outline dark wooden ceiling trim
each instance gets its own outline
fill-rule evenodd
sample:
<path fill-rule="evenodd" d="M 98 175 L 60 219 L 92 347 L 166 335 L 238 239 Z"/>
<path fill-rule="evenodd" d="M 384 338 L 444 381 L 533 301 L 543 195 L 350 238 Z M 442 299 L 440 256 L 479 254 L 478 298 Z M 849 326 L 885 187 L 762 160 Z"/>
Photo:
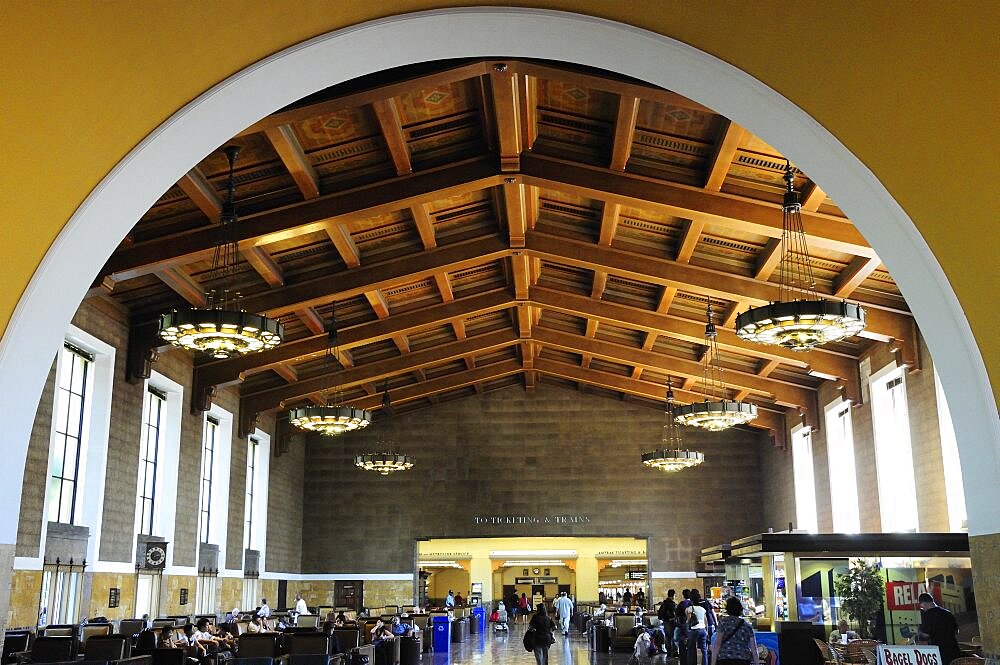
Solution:
<path fill-rule="evenodd" d="M 490 77 L 493 105 L 493 115 L 495 119 L 499 146 L 501 171 L 506 172 L 518 172 L 522 145 L 519 93 L 517 75 L 507 67 L 501 69 L 497 65 L 490 73 Z"/>
<path fill-rule="evenodd" d="M 617 171 L 624 171 L 630 156 L 636 128 L 637 115 L 641 101 L 640 97 L 620 95 L 611 150 L 610 169 Z"/>
<path fill-rule="evenodd" d="M 330 222 L 344 224 L 407 208 L 431 200 L 455 196 L 501 184 L 495 158 L 487 156 L 327 195 L 290 206 L 242 217 L 236 231 L 241 250 L 256 245 L 263 245 L 312 232 L 324 232 Z M 166 236 L 119 249 L 107 262 L 98 277 L 98 284 L 104 276 L 112 275 L 116 281 L 130 279 L 166 267 L 182 265 L 201 260 L 210 260 L 218 239 L 218 230 L 214 226 Z"/>
<path fill-rule="evenodd" d="M 199 283 L 184 269 L 180 267 L 168 267 L 155 273 L 158 278 L 191 305 L 196 308 L 204 308 L 207 302 L 205 292 Z"/>
<path fill-rule="evenodd" d="M 782 217 L 779 205 L 726 194 L 709 192 L 701 189 L 544 156 L 534 153 L 525 153 L 521 160 L 521 171 L 524 182 L 593 199 L 636 207 L 653 207 L 683 218 L 702 221 L 745 233 L 781 238 Z M 875 253 L 857 229 L 846 219 L 818 213 L 803 212 L 802 219 L 810 246 L 861 256 L 874 257 Z"/>
<path fill-rule="evenodd" d="M 258 246 L 252 246 L 243 250 L 242 254 L 247 261 L 269 286 L 274 287 L 279 287 L 284 285 L 284 278 L 283 271 L 266 250 Z"/>
<path fill-rule="evenodd" d="M 851 262 L 837 277 L 834 282 L 834 296 L 842 298 L 847 298 L 877 269 L 881 261 L 877 258 L 856 257 Z"/>
<path fill-rule="evenodd" d="M 390 97 L 373 102 L 372 106 L 385 143 L 398 175 L 406 175 L 413 171 L 409 147 L 403 130 L 401 118 L 396 100 Z"/>
<path fill-rule="evenodd" d="M 739 146 L 745 135 L 745 129 L 728 119 L 724 118 L 710 159 L 704 186 L 707 191 L 720 191 Z"/>
<path fill-rule="evenodd" d="M 203 175 L 199 168 L 195 167 L 186 173 L 177 183 L 178 187 L 187 195 L 212 223 L 218 223 L 221 212 L 222 201 L 214 188 Z"/>

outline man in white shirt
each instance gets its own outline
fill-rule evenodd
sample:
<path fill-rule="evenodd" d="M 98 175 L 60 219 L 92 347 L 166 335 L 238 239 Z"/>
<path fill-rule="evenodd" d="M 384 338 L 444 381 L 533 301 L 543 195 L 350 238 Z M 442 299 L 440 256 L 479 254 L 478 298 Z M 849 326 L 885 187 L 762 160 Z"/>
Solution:
<path fill-rule="evenodd" d="M 573 602 L 569 598 L 566 592 L 562 592 L 558 598 L 554 601 L 553 606 L 559 619 L 561 629 L 564 636 L 568 636 L 569 625 L 574 606 Z"/>
<path fill-rule="evenodd" d="M 265 620 L 270 617 L 271 611 L 267 603 L 266 598 L 261 598 L 261 605 L 257 612 L 257 616 Z"/>
<path fill-rule="evenodd" d="M 308 607 L 306 601 L 302 598 L 301 594 L 296 594 L 296 602 L 294 611 L 296 616 L 296 624 L 298 615 L 309 614 Z"/>

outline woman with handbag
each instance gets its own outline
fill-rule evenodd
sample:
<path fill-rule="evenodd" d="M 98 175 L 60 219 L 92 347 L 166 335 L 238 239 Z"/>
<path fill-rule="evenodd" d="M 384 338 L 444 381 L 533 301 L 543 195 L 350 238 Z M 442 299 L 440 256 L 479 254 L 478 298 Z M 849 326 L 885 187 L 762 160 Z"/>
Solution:
<path fill-rule="evenodd" d="M 548 615 L 544 603 L 538 603 L 536 612 L 532 617 L 529 624 L 528 632 L 533 633 L 533 652 L 536 661 L 536 665 L 548 665 L 548 655 L 549 647 L 555 642 L 553 633 L 555 626 L 551 618 Z"/>
<path fill-rule="evenodd" d="M 730 597 L 726 603 L 726 615 L 719 620 L 716 638 L 712 646 L 712 665 L 760 665 L 753 629 L 742 617 L 743 607 L 741 601 L 735 597 Z"/>

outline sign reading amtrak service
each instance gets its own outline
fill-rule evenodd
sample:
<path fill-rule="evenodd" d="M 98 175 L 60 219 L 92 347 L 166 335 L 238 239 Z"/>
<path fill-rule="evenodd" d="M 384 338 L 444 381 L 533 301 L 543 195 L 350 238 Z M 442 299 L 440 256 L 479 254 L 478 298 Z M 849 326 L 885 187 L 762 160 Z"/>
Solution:
<path fill-rule="evenodd" d="M 488 515 L 484 516 L 473 516 L 474 525 L 556 525 L 589 524 L 591 520 L 590 516 L 584 515 Z"/>
<path fill-rule="evenodd" d="M 879 644 L 876 650 L 879 665 L 943 665 L 938 646 L 916 645 L 894 646 Z"/>

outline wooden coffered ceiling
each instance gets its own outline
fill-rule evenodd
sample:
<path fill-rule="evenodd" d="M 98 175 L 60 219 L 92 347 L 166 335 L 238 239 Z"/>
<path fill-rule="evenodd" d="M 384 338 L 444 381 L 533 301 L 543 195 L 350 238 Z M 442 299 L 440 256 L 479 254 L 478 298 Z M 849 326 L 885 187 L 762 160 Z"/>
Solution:
<path fill-rule="evenodd" d="M 799 171 L 795 180 L 804 202 L 803 220 L 816 265 L 819 292 L 867 305 L 870 324 L 863 337 L 804 354 L 745 343 L 732 332 L 737 312 L 776 298 L 784 156 L 735 123 L 675 93 L 604 72 L 531 60 L 442 61 L 381 73 L 323 91 L 261 120 L 230 141 L 243 147 L 236 167 L 241 265 L 236 278 L 247 308 L 282 318 L 287 340 L 277 349 L 245 358 L 197 362 L 193 406 L 204 409 L 214 386 L 240 384 L 244 431 L 257 413 L 319 401 L 329 382 L 323 331 L 335 302 L 340 330 L 336 382 L 349 402 L 377 409 L 384 381 L 400 411 L 522 383 L 529 391 L 540 381 L 636 400 L 661 409 L 665 381 L 673 378 L 680 401 L 699 400 L 705 309 L 710 296 L 718 319 L 728 395 L 759 405 L 762 425 L 782 441 L 786 411 L 818 426 L 816 389 L 824 381 L 835 381 L 850 398 L 860 399 L 857 359 L 869 343 L 891 343 L 909 365 L 917 363 L 914 323 L 900 292 L 860 233 L 815 183 Z M 107 263 L 92 290 L 128 307 L 134 319 L 129 370 L 141 376 L 155 347 L 151 322 L 165 308 L 204 305 L 226 174 L 225 156 L 215 151 L 192 169 L 145 214 Z"/>

